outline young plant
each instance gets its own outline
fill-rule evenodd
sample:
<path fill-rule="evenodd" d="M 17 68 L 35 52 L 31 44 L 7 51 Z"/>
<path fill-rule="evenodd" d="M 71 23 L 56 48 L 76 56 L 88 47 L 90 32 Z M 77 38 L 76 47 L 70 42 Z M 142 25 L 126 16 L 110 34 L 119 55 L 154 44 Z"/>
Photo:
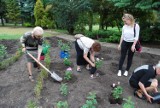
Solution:
<path fill-rule="evenodd" d="M 92 92 L 90 92 L 88 97 L 87 98 L 86 103 L 80 108 L 96 108 L 97 103 L 98 105 L 96 98 L 96 93 Z"/>
<path fill-rule="evenodd" d="M 36 102 L 35 102 L 31 100 L 27 102 L 27 108 L 38 108 Z"/>
<path fill-rule="evenodd" d="M 64 79 L 68 81 L 72 78 L 72 72 L 71 71 L 67 71 L 66 69 Z"/>
<path fill-rule="evenodd" d="M 62 40 L 58 40 L 58 46 L 61 50 L 62 51 L 68 51 L 72 48 L 70 48 L 70 44 L 68 43 L 63 43 Z"/>
<path fill-rule="evenodd" d="M 2 61 L 7 54 L 7 50 L 6 52 L 7 47 L 3 46 L 5 45 L 0 44 L 0 60 Z"/>
<path fill-rule="evenodd" d="M 62 102 L 64 101 L 60 101 L 56 104 L 56 108 L 69 108 L 67 101 Z"/>
<path fill-rule="evenodd" d="M 122 107 L 125 108 L 136 108 L 134 106 L 134 102 L 132 102 L 131 97 L 128 97 L 128 99 L 123 99 L 125 102 Z"/>
<path fill-rule="evenodd" d="M 63 58 L 65 59 L 63 61 L 66 66 L 70 66 L 71 65 L 71 61 L 67 58 Z"/>
<path fill-rule="evenodd" d="M 42 81 L 39 80 L 36 85 L 34 89 L 34 92 L 37 98 L 39 99 L 41 94 L 41 91 L 43 87 Z"/>
<path fill-rule="evenodd" d="M 99 59 L 100 58 L 96 58 L 95 64 L 96 66 L 96 68 L 100 68 L 103 64 L 103 58 Z"/>
<path fill-rule="evenodd" d="M 66 83 L 65 84 L 61 84 L 60 91 L 62 95 L 67 96 L 68 94 L 68 87 Z"/>
<path fill-rule="evenodd" d="M 114 99 L 116 99 L 120 98 L 120 97 L 123 92 L 123 88 L 120 86 L 118 86 L 114 88 L 112 92 L 112 95 Z"/>

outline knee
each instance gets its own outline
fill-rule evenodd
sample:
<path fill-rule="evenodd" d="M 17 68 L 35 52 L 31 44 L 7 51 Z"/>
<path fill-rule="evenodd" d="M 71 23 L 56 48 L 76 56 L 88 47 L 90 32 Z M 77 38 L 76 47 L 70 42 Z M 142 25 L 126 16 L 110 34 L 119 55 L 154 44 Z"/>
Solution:
<path fill-rule="evenodd" d="M 153 86 L 155 88 L 159 87 L 158 86 L 158 80 L 157 79 L 153 79 L 152 82 L 151 86 Z"/>

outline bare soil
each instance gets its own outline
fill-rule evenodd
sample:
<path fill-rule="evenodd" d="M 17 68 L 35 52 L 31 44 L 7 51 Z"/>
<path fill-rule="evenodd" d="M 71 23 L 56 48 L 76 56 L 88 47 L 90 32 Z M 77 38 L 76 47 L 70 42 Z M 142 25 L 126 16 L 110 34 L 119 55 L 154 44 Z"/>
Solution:
<path fill-rule="evenodd" d="M 71 53 L 70 61 L 71 60 L 73 64 L 73 71 L 72 71 L 74 75 L 72 80 L 68 82 L 64 81 L 61 83 L 67 83 L 69 88 L 69 93 L 66 97 L 61 95 L 59 90 L 61 84 L 55 81 L 50 77 L 45 80 L 41 98 L 38 102 L 38 106 L 40 106 L 43 108 L 54 108 L 54 105 L 59 101 L 63 101 L 67 100 L 68 104 L 69 104 L 69 108 L 80 108 L 85 102 L 88 93 L 93 91 L 97 93 L 98 104 L 97 108 L 122 108 L 122 106 L 117 104 L 113 105 L 109 103 L 108 99 L 111 89 L 111 84 L 120 81 L 121 85 L 124 89 L 123 97 L 128 99 L 128 96 L 132 96 L 132 99 L 135 104 L 135 108 L 159 108 L 160 105 L 156 104 L 151 104 L 143 100 L 136 98 L 133 94 L 133 89 L 129 86 L 128 81 L 129 77 L 117 77 L 118 64 L 120 53 L 118 50 L 111 48 L 103 47 L 101 52 L 96 54 L 96 57 L 104 58 L 104 62 L 103 66 L 98 70 L 102 73 L 99 78 L 94 79 L 90 79 L 90 75 L 88 71 L 83 67 L 80 73 L 76 71 L 76 53 L 74 47 L 74 43 L 73 41 L 72 46 L 70 53 Z M 28 78 L 28 74 L 26 64 L 25 56 L 22 56 L 19 60 L 5 70 L 0 70 L 0 108 L 26 108 L 28 100 L 35 100 L 34 89 L 36 82 L 30 82 Z M 57 42 L 58 38 L 53 37 L 51 38 L 47 38 L 50 42 L 52 47 L 51 48 L 51 66 L 50 70 L 54 70 L 58 74 L 63 77 L 64 73 L 67 68 L 63 63 L 63 60 L 59 56 L 60 49 L 57 46 Z M 129 73 L 130 76 L 132 72 L 136 67 L 145 64 L 155 64 L 159 61 L 160 56 L 150 54 L 146 53 L 142 53 L 140 54 L 136 53 L 134 57 L 133 63 Z M 18 44 L 7 42 L 3 43 L 9 47 L 13 47 L 9 49 L 14 49 L 12 53 L 18 48 Z M 38 75 L 38 71 L 35 69 L 33 69 L 33 75 L 35 79 Z M 126 67 L 126 61 L 124 65 Z"/>

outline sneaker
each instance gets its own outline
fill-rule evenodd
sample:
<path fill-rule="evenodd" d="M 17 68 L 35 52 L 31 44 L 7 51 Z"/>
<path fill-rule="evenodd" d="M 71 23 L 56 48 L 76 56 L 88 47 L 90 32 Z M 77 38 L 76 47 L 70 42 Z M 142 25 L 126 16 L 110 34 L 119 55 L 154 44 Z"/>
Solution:
<path fill-rule="evenodd" d="M 96 78 L 92 73 L 90 77 L 92 79 Z"/>
<path fill-rule="evenodd" d="M 128 75 L 128 71 L 125 71 L 123 75 L 127 77 Z"/>
<path fill-rule="evenodd" d="M 117 76 L 121 76 L 122 73 L 121 70 L 119 70 Z"/>
<path fill-rule="evenodd" d="M 29 78 L 31 82 L 34 82 L 34 80 L 32 75 L 29 75 Z"/>

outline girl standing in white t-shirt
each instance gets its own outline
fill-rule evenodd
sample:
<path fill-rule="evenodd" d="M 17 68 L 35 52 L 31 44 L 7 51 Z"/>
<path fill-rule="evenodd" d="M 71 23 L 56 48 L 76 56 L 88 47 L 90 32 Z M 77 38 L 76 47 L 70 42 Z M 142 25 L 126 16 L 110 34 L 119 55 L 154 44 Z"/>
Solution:
<path fill-rule="evenodd" d="M 120 76 L 121 76 L 122 72 L 120 71 L 122 71 L 122 67 L 127 53 L 128 55 L 127 62 L 127 66 L 125 71 L 123 75 L 126 76 L 128 76 L 128 72 L 131 66 L 133 57 L 135 50 L 135 46 L 137 42 L 137 41 L 139 38 L 139 33 L 140 29 L 139 25 L 135 23 L 135 21 L 134 17 L 130 14 L 124 14 L 123 18 L 122 16 L 122 20 L 123 20 L 125 25 L 124 25 L 122 29 L 122 33 L 120 42 L 118 46 L 118 50 L 121 50 L 121 54 L 119 64 L 119 70 L 117 75 Z M 135 28 L 135 33 L 136 33 L 134 36 L 134 26 Z"/>

